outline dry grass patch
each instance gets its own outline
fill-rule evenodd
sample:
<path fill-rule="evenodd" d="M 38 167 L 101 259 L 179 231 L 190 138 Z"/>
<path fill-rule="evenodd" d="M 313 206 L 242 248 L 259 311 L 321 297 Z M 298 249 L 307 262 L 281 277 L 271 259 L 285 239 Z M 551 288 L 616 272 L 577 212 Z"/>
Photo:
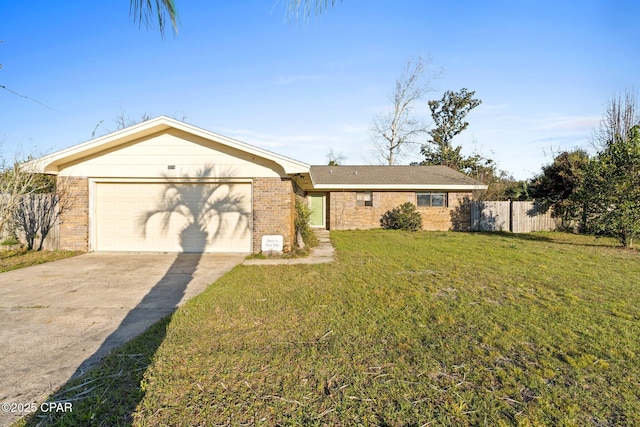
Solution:
<path fill-rule="evenodd" d="M 31 266 L 74 256 L 80 254 L 80 252 L 74 251 L 28 251 L 25 249 L 17 249 L 19 250 L 0 251 L 0 273 L 3 272 Z"/>

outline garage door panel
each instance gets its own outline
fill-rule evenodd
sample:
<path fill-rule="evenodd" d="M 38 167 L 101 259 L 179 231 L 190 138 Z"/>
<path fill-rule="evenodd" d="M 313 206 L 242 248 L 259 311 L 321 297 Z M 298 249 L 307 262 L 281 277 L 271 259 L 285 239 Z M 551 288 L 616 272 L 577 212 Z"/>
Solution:
<path fill-rule="evenodd" d="M 243 241 L 250 240 L 250 233 L 248 219 L 241 214 L 230 212 L 226 212 L 213 220 L 214 225 L 209 228 L 210 232 L 208 237 L 211 245 L 216 246 L 230 244 L 234 247 Z"/>
<path fill-rule="evenodd" d="M 251 209 L 251 184 L 173 183 L 169 184 L 149 183 L 96 183 L 96 200 L 95 242 L 97 251 L 157 251 L 180 252 L 249 252 L 251 239 L 250 221 Z"/>

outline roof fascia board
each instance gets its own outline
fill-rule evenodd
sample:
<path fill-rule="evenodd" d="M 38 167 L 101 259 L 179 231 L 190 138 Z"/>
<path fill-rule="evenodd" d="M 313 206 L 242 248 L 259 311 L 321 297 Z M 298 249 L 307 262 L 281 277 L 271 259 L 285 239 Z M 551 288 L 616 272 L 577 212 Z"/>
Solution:
<path fill-rule="evenodd" d="M 58 173 L 57 167 L 61 164 L 68 163 L 64 159 L 74 160 L 74 156 L 84 157 L 93 153 L 111 148 L 126 142 L 128 137 L 135 135 L 131 140 L 154 134 L 171 127 L 163 124 L 164 115 L 156 118 L 142 122 L 97 138 L 58 151 L 29 162 L 42 171 L 46 173 Z"/>
<path fill-rule="evenodd" d="M 132 126 L 80 144 L 67 148 L 28 162 L 31 168 L 41 172 L 57 174 L 59 166 L 72 160 L 107 149 L 112 148 L 124 143 L 160 132 L 172 128 L 204 138 L 274 162 L 280 165 L 287 174 L 300 173 L 308 173 L 310 166 L 305 163 L 229 138 L 165 116 L 160 116 Z"/>
<path fill-rule="evenodd" d="M 401 190 L 405 191 L 424 190 L 483 190 L 489 187 L 486 185 L 466 185 L 444 184 L 439 185 L 433 184 L 360 184 L 314 184 L 314 190 Z"/>

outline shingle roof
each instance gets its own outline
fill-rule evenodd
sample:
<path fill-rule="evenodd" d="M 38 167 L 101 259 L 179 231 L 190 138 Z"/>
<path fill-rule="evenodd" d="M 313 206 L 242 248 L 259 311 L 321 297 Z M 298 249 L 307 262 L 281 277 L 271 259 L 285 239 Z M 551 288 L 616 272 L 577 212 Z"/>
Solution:
<path fill-rule="evenodd" d="M 440 187 L 453 189 L 486 188 L 486 185 L 446 166 L 374 166 L 368 165 L 350 166 L 311 166 L 310 173 L 314 188 L 363 188 L 368 187 L 372 189 L 379 188 L 404 188 L 411 189 Z"/>

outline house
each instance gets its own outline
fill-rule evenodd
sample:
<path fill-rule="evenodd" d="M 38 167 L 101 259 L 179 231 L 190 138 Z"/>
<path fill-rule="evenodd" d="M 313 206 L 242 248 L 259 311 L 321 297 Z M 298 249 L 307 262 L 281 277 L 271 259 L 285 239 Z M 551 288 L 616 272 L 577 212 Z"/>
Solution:
<path fill-rule="evenodd" d="M 315 214 L 312 218 L 312 225 L 324 227 L 335 230 L 380 228 L 380 217 L 387 211 L 407 202 L 416 205 L 423 218 L 423 230 L 448 230 L 452 228 L 452 210 L 460 207 L 465 198 L 471 199 L 473 191 L 487 188 L 487 186 L 452 169 L 445 166 L 310 166 L 310 173 L 312 186 L 305 188 Z"/>
<path fill-rule="evenodd" d="M 447 230 L 452 228 L 451 214 L 473 190 L 486 189 L 485 185 L 446 167 L 390 166 L 314 166 L 163 116 L 161 116 L 43 157 L 30 162 L 37 172 L 57 175 L 59 188 L 72 197 L 71 207 L 64 212 L 60 229 L 60 248 L 88 251 L 244 252 L 258 252 L 264 235 L 282 235 L 285 247 L 294 241 L 295 196 L 306 197 L 313 209 L 312 226 L 338 230 L 377 228 L 382 213 L 406 201 L 414 202 L 424 217 L 424 229 Z"/>

